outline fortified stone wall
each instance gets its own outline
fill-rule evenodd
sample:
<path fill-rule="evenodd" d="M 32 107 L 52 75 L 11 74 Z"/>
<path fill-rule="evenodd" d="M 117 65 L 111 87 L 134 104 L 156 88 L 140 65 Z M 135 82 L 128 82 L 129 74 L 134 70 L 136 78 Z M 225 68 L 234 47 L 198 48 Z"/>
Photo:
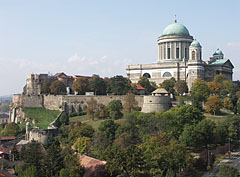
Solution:
<path fill-rule="evenodd" d="M 43 107 L 43 96 L 41 95 L 22 95 L 22 105 L 23 109 L 25 107 Z"/>
<path fill-rule="evenodd" d="M 148 113 L 150 112 L 154 112 L 158 110 L 166 111 L 171 108 L 171 102 L 170 97 L 166 96 L 144 96 L 144 101 L 142 109 L 142 112 Z"/>
<path fill-rule="evenodd" d="M 51 110 L 60 110 L 62 106 L 63 101 L 61 100 L 63 100 L 63 96 L 61 95 L 43 95 L 43 104 L 44 108 Z"/>

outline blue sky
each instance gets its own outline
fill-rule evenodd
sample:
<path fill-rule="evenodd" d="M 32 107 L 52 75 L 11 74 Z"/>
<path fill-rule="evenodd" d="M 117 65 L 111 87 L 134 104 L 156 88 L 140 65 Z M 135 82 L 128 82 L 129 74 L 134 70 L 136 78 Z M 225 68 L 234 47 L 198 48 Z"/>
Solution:
<path fill-rule="evenodd" d="M 110 77 L 119 74 L 126 75 L 125 69 L 128 64 L 153 63 L 157 61 L 157 37 L 161 35 L 164 27 L 173 22 L 174 16 L 176 13 L 178 22 L 184 24 L 188 29 L 191 35 L 201 43 L 203 52 L 203 60 L 207 60 L 217 48 L 221 48 L 226 58 L 230 58 L 235 67 L 234 72 L 234 80 L 240 80 L 239 70 L 240 62 L 240 22 L 240 0 L 204 0 L 200 1 L 186 0 L 173 0 L 169 1 L 155 0 L 123 0 L 119 1 L 109 0 L 14 0 L 0 0 L 0 84 L 0 95 L 17 93 L 21 93 L 26 79 L 26 74 L 37 73 L 49 73 L 64 72 L 70 75 L 78 74 L 81 75 L 88 75 L 97 74 Z"/>

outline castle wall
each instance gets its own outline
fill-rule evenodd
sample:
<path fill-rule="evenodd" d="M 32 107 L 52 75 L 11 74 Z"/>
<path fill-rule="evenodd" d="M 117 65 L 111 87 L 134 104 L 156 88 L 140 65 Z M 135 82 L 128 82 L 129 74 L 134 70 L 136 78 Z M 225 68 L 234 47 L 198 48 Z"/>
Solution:
<path fill-rule="evenodd" d="M 62 106 L 62 101 L 64 96 L 62 95 L 43 95 L 43 101 L 44 99 L 43 104 L 44 108 L 51 110 L 60 110 Z"/>
<path fill-rule="evenodd" d="M 22 95 L 22 105 L 23 109 L 25 107 L 42 107 L 43 105 L 43 99 L 42 95 Z"/>

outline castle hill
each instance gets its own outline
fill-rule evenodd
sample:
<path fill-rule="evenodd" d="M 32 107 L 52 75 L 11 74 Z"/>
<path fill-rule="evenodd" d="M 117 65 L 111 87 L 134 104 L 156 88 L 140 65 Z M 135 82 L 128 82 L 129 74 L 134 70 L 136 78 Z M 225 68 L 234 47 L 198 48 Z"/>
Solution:
<path fill-rule="evenodd" d="M 36 56 L 38 61 L 22 59 L 26 51 L 19 45 L 17 50 L 13 47 L 13 53 L 19 56 L 17 60 L 10 60 L 13 74 L 7 73 L 2 77 L 9 77 L 8 82 L 14 76 L 16 85 L 23 85 L 13 94 L 0 97 L 0 176 L 37 177 L 207 177 L 215 176 L 222 177 L 240 177 L 240 82 L 238 78 L 238 62 L 235 53 L 239 53 L 239 42 L 229 42 L 227 46 L 220 41 L 227 41 L 239 26 L 226 28 L 225 16 L 219 14 L 222 18 L 217 19 L 213 13 L 220 13 L 216 9 L 210 8 L 203 2 L 188 4 L 195 12 L 173 17 L 171 8 L 163 8 L 172 6 L 175 11 L 180 12 L 178 8 L 187 8 L 178 2 L 147 3 L 133 2 L 123 6 L 124 2 L 118 2 L 106 4 L 104 0 L 100 3 L 78 2 L 53 4 L 49 2 L 44 5 L 46 14 L 41 13 L 42 23 L 37 14 L 42 4 L 30 3 L 31 10 L 24 6 L 25 12 L 21 9 L 18 18 L 16 6 L 12 6 L 14 15 L 20 20 L 22 15 L 34 25 L 18 29 L 23 33 L 28 32 L 21 44 L 25 47 L 26 41 L 32 38 L 34 42 L 28 45 L 29 56 Z M 64 61 L 60 57 L 65 56 L 64 49 L 72 51 L 77 47 L 80 52 L 92 53 L 92 57 L 76 54 Z M 217 7 L 225 10 L 228 17 L 236 18 L 225 2 Z M 38 31 L 39 37 L 30 33 L 28 27 Z M 196 13 L 201 11 L 205 23 Z M 39 26 L 47 22 L 49 29 Z M 153 39 L 148 33 L 150 27 L 154 37 Z M 3 71 L 6 66 L 0 56 Z M 58 10 L 49 9 L 48 4 L 57 8 Z M 240 40 L 236 33 L 233 40 Z M 232 7 L 238 15 L 237 6 Z M 156 11 L 162 15 L 156 17 Z M 49 50 L 58 50 L 54 54 Z M 6 2 L 5 7 L 11 9 Z M 223 32 L 222 36 L 214 36 Z M 63 48 L 55 48 L 61 44 Z M 202 7 L 196 10 L 196 5 Z M 205 12 L 201 10 L 204 4 Z M 215 19 L 211 24 L 209 19 Z M 133 59 L 135 54 L 138 60 Z M 155 51 L 152 56 L 150 51 Z M 111 4 L 111 8 L 105 8 Z M 160 24 L 160 30 L 156 23 Z M 156 59 L 150 59 L 153 55 Z M 34 16 L 34 21 L 30 14 Z M 81 25 L 77 24 L 76 19 Z"/>

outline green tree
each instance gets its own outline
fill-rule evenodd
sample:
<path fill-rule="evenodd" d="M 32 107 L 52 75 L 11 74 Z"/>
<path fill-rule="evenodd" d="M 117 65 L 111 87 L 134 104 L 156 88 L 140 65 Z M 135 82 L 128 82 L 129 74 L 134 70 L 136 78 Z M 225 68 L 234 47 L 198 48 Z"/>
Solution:
<path fill-rule="evenodd" d="M 173 78 L 165 80 L 159 85 L 167 91 L 167 92 L 172 94 L 175 95 L 175 91 L 174 88 L 176 82 L 175 78 L 171 77 Z"/>
<path fill-rule="evenodd" d="M 35 141 L 31 141 L 30 143 L 22 147 L 20 154 L 21 159 L 28 165 L 30 166 L 31 165 L 35 166 L 38 172 L 39 176 L 41 176 L 41 172 L 43 171 L 43 157 L 44 157 L 42 148 L 40 143 L 39 143 Z"/>
<path fill-rule="evenodd" d="M 219 177 L 239 177 L 240 175 L 240 174 L 237 168 L 232 167 L 234 166 L 228 165 L 221 165 L 219 169 L 218 176 Z"/>
<path fill-rule="evenodd" d="M 138 103 L 135 98 L 135 95 L 132 93 L 127 93 L 124 98 L 123 103 L 123 112 L 125 113 L 129 113 L 137 109 L 138 105 Z"/>
<path fill-rule="evenodd" d="M 116 95 L 124 95 L 130 91 L 131 87 L 130 83 L 128 79 L 123 77 L 124 76 L 115 76 L 111 78 L 110 79 L 108 85 L 108 89 L 107 87 L 108 92 L 113 94 Z"/>
<path fill-rule="evenodd" d="M 93 75 L 90 81 L 90 89 L 95 92 L 96 95 L 105 95 L 106 93 L 106 85 L 105 81 L 101 78 L 100 79 L 99 75 Z"/>
<path fill-rule="evenodd" d="M 206 82 L 201 79 L 198 78 L 197 80 L 196 78 L 193 84 L 193 86 L 191 90 L 191 96 L 194 107 L 195 106 L 200 109 L 202 109 L 202 102 L 205 102 L 207 99 L 210 93 L 210 91 Z"/>
<path fill-rule="evenodd" d="M 178 80 L 178 82 L 177 80 L 174 87 L 176 91 L 179 95 L 183 95 L 183 94 L 188 92 L 188 87 L 186 81 L 182 80 Z"/>
<path fill-rule="evenodd" d="M 123 115 L 121 111 L 123 109 L 122 105 L 121 100 L 113 100 L 107 105 L 107 109 L 109 113 L 109 117 L 113 119 L 120 119 Z"/>
<path fill-rule="evenodd" d="M 170 136 L 176 138 L 177 140 L 182 133 L 185 125 L 191 125 L 196 124 L 202 120 L 203 120 L 204 117 L 201 111 L 195 107 L 191 105 L 183 105 L 185 106 L 178 107 L 174 109 L 171 109 L 163 113 L 162 116 L 166 123 L 166 130 L 169 134 Z"/>
<path fill-rule="evenodd" d="M 94 114 L 97 110 L 98 107 L 97 102 L 94 98 L 92 98 L 88 101 L 87 102 L 87 109 L 86 110 L 88 117 L 92 119 L 93 121 L 94 119 Z"/>
<path fill-rule="evenodd" d="M 85 92 L 89 91 L 89 79 L 86 77 L 81 77 L 77 79 L 73 82 L 72 87 L 72 88 L 77 94 L 81 95 L 84 95 L 85 93 Z"/>
<path fill-rule="evenodd" d="M 219 113 L 220 113 L 220 109 L 222 108 L 222 102 L 219 98 L 218 96 L 212 96 L 208 98 L 206 104 L 206 111 L 210 113 L 215 115 Z"/>
<path fill-rule="evenodd" d="M 101 131 L 106 133 L 107 137 L 110 141 L 113 141 L 115 139 L 115 135 L 117 128 L 118 130 L 119 124 L 115 123 L 112 119 L 107 119 L 109 120 L 106 120 L 100 123 L 100 124 L 98 129 Z"/>
<path fill-rule="evenodd" d="M 112 176 L 122 175 L 132 177 L 138 176 L 143 168 L 144 162 L 142 158 L 142 154 L 141 149 L 136 146 L 132 145 L 131 145 L 125 149 L 121 149 L 119 146 L 115 145 L 111 146 L 110 146 L 105 150 L 104 154 L 104 158 L 107 162 L 106 164 L 106 168 Z"/>
<path fill-rule="evenodd" d="M 94 130 L 92 126 L 84 124 L 82 125 L 77 125 L 71 128 L 70 132 L 68 134 L 68 140 L 72 145 L 78 137 L 87 137 L 92 138 L 93 134 L 94 134 Z"/>
<path fill-rule="evenodd" d="M 152 85 L 148 78 L 144 77 L 141 77 L 139 81 L 138 80 L 138 84 L 142 86 L 144 88 L 145 88 L 146 95 L 147 93 L 148 95 L 152 93 L 156 88 L 156 86 L 155 88 L 153 83 Z"/>
<path fill-rule="evenodd" d="M 81 154 L 85 153 L 88 149 L 90 144 L 90 140 L 92 140 L 88 137 L 80 137 L 78 138 L 77 138 L 73 145 L 74 149 L 77 150 L 78 153 Z"/>
<path fill-rule="evenodd" d="M 214 131 L 216 127 L 215 123 L 213 121 L 205 119 L 202 120 L 202 121 L 198 123 L 196 127 L 196 132 L 197 130 L 198 136 L 196 138 L 198 139 L 199 145 L 205 146 L 206 148 L 209 144 L 213 144 L 215 139 L 213 138 L 215 138 L 214 133 Z"/>
<path fill-rule="evenodd" d="M 50 90 L 52 94 L 61 95 L 62 94 L 66 94 L 66 87 L 63 82 L 62 82 L 58 80 L 57 80 L 53 82 L 52 82 L 50 86 Z"/>
<path fill-rule="evenodd" d="M 23 177 L 35 177 L 39 176 L 37 169 L 34 165 L 30 165 L 32 166 L 27 167 L 25 171 L 24 170 L 24 174 Z"/>
<path fill-rule="evenodd" d="M 51 176 L 58 175 L 61 169 L 64 167 L 63 162 L 64 157 L 62 156 L 59 142 L 55 141 L 48 147 L 45 159 L 45 170 L 46 176 Z"/>
<path fill-rule="evenodd" d="M 49 79 L 45 79 L 43 82 L 43 84 L 41 88 L 41 93 L 45 94 L 49 94 L 51 90 L 50 88 L 51 84 L 50 80 Z"/>

